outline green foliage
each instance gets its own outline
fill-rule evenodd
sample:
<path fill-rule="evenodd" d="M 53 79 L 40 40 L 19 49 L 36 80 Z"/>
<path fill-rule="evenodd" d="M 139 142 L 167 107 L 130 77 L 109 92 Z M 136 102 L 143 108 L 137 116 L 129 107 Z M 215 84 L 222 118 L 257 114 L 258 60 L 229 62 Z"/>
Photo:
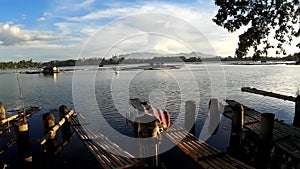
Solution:
<path fill-rule="evenodd" d="M 16 69 L 29 68 L 38 67 L 42 64 L 39 62 L 33 62 L 31 59 L 27 61 L 23 60 L 22 60 L 18 62 L 11 62 L 13 61 L 7 62 L 0 62 L 0 69 Z"/>
<path fill-rule="evenodd" d="M 199 57 L 193 57 L 187 58 L 184 56 L 180 56 L 179 58 L 184 62 L 202 62 L 201 58 Z"/>
<path fill-rule="evenodd" d="M 43 63 L 42 62 L 42 66 L 54 67 L 55 65 L 55 67 L 70 66 L 75 66 L 76 62 L 76 60 L 72 59 L 68 59 L 70 60 L 60 61 L 56 60 Z"/>
<path fill-rule="evenodd" d="M 296 36 L 296 38 L 300 36 L 300 27 L 299 29 L 300 13 L 299 0 L 215 0 L 215 5 L 220 7 L 216 16 L 212 19 L 216 24 L 225 28 L 231 33 L 244 26 L 248 28 L 246 31 L 239 36 L 238 48 L 236 50 L 235 55 L 239 58 L 246 56 L 252 46 L 254 50 L 253 60 L 258 60 L 262 54 L 268 55 L 267 49 L 274 48 L 270 43 L 269 38 L 273 30 L 276 32 L 273 38 L 278 42 L 276 54 L 282 53 L 285 54 L 286 52 L 283 48 L 283 44 L 289 44 Z M 296 47 L 300 47 L 299 43 Z"/>

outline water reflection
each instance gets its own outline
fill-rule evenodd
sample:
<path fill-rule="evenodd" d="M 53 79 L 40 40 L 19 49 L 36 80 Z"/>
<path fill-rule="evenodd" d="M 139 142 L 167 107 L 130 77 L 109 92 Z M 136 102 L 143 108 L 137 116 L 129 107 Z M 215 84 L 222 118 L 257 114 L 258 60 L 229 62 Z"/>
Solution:
<path fill-rule="evenodd" d="M 172 70 L 166 72 L 160 71 L 142 71 L 138 70 L 122 71 L 119 76 L 114 76 L 113 70 L 86 71 L 77 72 L 79 87 L 74 91 L 73 72 L 61 73 L 55 76 L 20 74 L 20 83 L 23 91 L 23 95 L 25 106 L 42 106 L 45 112 L 64 103 L 69 107 L 75 107 L 75 104 L 79 104 L 81 108 L 77 110 L 91 123 L 97 131 L 110 133 L 111 129 L 102 127 L 106 125 L 101 123 L 104 117 L 112 128 L 117 130 L 124 134 L 131 136 L 132 131 L 130 127 L 126 125 L 125 115 L 132 110 L 128 103 L 129 97 L 138 97 L 145 100 L 149 100 L 158 107 L 162 108 L 166 107 L 171 112 L 175 112 L 171 116 L 172 120 L 177 119 L 179 123 L 183 123 L 183 116 L 175 113 L 184 111 L 180 100 L 197 99 L 197 109 L 196 136 L 201 128 L 208 113 L 208 103 L 211 97 L 212 90 L 211 86 L 214 85 L 217 90 L 214 94 L 218 96 L 218 85 L 217 80 L 212 84 L 209 76 L 204 65 L 198 64 L 192 64 L 180 69 Z M 299 66 L 278 65 L 276 66 L 261 66 L 223 65 L 226 78 L 226 98 L 236 100 L 261 112 L 270 112 L 275 113 L 277 118 L 286 122 L 291 123 L 293 119 L 294 109 L 294 103 L 247 93 L 240 92 L 241 87 L 247 86 L 270 91 L 287 95 L 294 95 L 300 85 Z M 14 74 L 0 74 L 0 99 L 6 106 L 8 110 L 13 108 L 19 96 L 17 81 Z M 194 77 L 187 76 L 190 72 L 191 71 Z M 197 83 L 190 83 L 194 78 Z M 81 102 L 75 103 L 79 98 Z M 94 96 L 96 101 L 91 100 Z M 89 87 L 94 85 L 94 89 Z M 85 95 L 80 95 L 81 91 Z M 78 94 L 78 98 L 73 97 Z M 33 130 L 39 130 L 34 127 Z"/>
<path fill-rule="evenodd" d="M 57 83 L 58 78 L 57 80 L 58 77 L 58 74 L 56 73 L 54 73 L 53 76 L 54 83 Z"/>

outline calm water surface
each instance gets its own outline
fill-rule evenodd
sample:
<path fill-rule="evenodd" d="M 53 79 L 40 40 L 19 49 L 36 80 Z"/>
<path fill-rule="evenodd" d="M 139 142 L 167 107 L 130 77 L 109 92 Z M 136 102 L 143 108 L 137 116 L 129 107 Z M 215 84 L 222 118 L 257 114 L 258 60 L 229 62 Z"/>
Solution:
<path fill-rule="evenodd" d="M 21 89 L 26 107 L 31 106 L 40 106 L 44 109 L 31 118 L 42 119 L 42 114 L 46 112 L 56 112 L 60 105 L 64 104 L 78 112 L 92 125 L 94 129 L 106 135 L 130 152 L 130 141 L 124 141 L 119 135 L 133 137 L 132 128 L 126 124 L 126 117 L 130 112 L 134 111 L 129 102 L 129 98 L 139 98 L 142 100 L 148 100 L 154 105 L 159 108 L 167 108 L 171 114 L 171 118 L 173 122 L 179 125 L 184 125 L 184 103 L 188 100 L 195 100 L 197 104 L 197 108 L 196 135 L 200 133 L 208 112 L 208 102 L 211 97 L 218 97 L 222 99 L 233 99 L 262 112 L 271 112 L 276 114 L 276 118 L 283 120 L 287 123 L 292 123 L 294 112 L 294 103 L 291 102 L 253 94 L 241 92 L 241 88 L 246 86 L 287 95 L 294 96 L 300 84 L 300 67 L 291 65 L 253 65 L 249 66 L 241 65 L 227 65 L 211 64 L 207 65 L 199 64 L 188 64 L 180 69 L 166 70 L 155 70 L 149 71 L 133 69 L 121 71 L 119 75 L 115 75 L 112 69 L 90 70 L 62 73 L 52 76 L 45 76 L 41 74 L 0 74 L 0 100 L 4 103 L 7 110 L 15 109 L 21 106 L 18 101 L 20 95 L 18 85 L 17 76 L 19 76 Z M 41 130 L 41 126 L 33 126 L 33 131 Z M 40 139 L 41 136 L 34 136 Z"/>

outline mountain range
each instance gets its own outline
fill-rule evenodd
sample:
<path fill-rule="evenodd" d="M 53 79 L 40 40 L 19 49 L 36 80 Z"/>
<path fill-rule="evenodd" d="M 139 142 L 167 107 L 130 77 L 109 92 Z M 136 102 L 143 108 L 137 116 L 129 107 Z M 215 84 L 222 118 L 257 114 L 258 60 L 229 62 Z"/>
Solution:
<path fill-rule="evenodd" d="M 201 53 L 203 52 L 195 52 L 185 53 L 183 52 L 171 54 L 167 54 L 152 52 L 134 52 L 132 53 L 124 54 L 120 54 L 119 57 L 122 58 L 122 57 L 126 59 L 132 58 L 135 59 L 148 59 L 156 57 L 176 57 L 183 56 L 187 58 L 194 57 L 207 58 L 211 58 L 216 57 L 216 55 Z"/>

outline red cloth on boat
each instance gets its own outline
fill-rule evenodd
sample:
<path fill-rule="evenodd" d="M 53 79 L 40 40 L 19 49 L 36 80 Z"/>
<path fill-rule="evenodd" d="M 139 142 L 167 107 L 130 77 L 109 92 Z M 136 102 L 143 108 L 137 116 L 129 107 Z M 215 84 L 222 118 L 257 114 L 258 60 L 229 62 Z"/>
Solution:
<path fill-rule="evenodd" d="M 168 111 L 166 110 L 162 110 L 155 107 L 151 105 L 147 105 L 147 109 L 146 106 L 142 105 L 144 110 L 145 114 L 152 116 L 155 116 L 157 120 L 158 119 L 166 128 L 169 128 L 170 126 L 170 115 Z"/>

